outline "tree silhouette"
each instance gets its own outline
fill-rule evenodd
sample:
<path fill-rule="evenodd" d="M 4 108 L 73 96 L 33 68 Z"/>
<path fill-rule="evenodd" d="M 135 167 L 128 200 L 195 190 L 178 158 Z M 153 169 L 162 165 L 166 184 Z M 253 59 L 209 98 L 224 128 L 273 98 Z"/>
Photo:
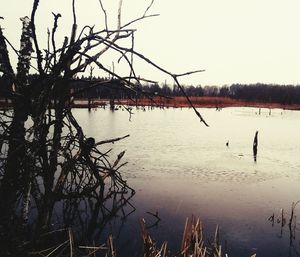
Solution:
<path fill-rule="evenodd" d="M 102 12 L 106 19 L 105 29 L 94 32 L 94 27 L 87 25 L 79 29 L 77 23 L 75 0 L 72 1 L 73 23 L 70 35 L 66 36 L 62 45 L 57 45 L 55 38 L 61 15 L 53 13 L 53 27 L 48 32 L 48 45 L 44 51 L 36 34 L 35 16 L 39 5 L 39 0 L 34 0 L 31 15 L 22 19 L 23 26 L 19 52 L 12 46 L 0 27 L 0 70 L 5 87 L 1 85 L 1 90 L 12 103 L 12 109 L 1 110 L 0 129 L 0 179 L 0 241 L 6 245 L 1 251 L 16 252 L 13 238 L 19 237 L 19 241 L 25 240 L 27 228 L 30 224 L 29 220 L 34 220 L 33 233 L 37 237 L 44 231 L 51 230 L 51 222 L 56 204 L 62 203 L 64 212 L 63 216 L 65 221 L 77 213 L 76 207 L 83 201 L 88 201 L 92 222 L 87 230 L 91 230 L 96 222 L 103 224 L 126 204 L 135 192 L 123 179 L 119 171 L 124 164 L 122 160 L 124 152 L 120 153 L 114 161 L 109 160 L 109 152 L 100 152 L 99 146 L 115 142 L 127 137 L 129 135 L 97 142 L 93 138 L 86 136 L 79 123 L 73 115 L 71 107 L 74 95 L 99 87 L 106 88 L 116 86 L 115 91 L 141 93 L 139 85 L 146 80 L 139 77 L 134 70 L 133 58 L 139 58 L 173 78 L 178 88 L 185 94 L 184 89 L 178 81 L 179 77 L 202 71 L 196 71 L 179 74 L 173 74 L 159 66 L 143 55 L 135 51 L 133 41 L 136 30 L 131 28 L 132 24 L 153 16 L 147 14 L 153 2 L 147 8 L 143 15 L 125 24 L 121 24 L 122 1 L 119 1 L 117 29 L 111 30 L 107 23 L 107 14 L 103 4 L 99 1 Z M 121 76 L 107 68 L 101 57 L 108 51 L 114 51 L 128 64 L 129 76 Z M 111 79 L 101 80 L 84 79 L 85 87 L 81 90 L 73 92 L 72 87 L 78 78 L 90 65 L 107 73 Z M 8 53 L 7 44 L 9 44 L 18 56 L 16 73 L 12 68 Z M 126 48 L 118 43 L 122 40 L 128 40 L 131 46 Z M 201 115 L 191 104 L 201 121 L 207 125 Z M 33 51 L 36 55 L 33 59 Z M 30 74 L 33 69 L 34 75 Z"/>

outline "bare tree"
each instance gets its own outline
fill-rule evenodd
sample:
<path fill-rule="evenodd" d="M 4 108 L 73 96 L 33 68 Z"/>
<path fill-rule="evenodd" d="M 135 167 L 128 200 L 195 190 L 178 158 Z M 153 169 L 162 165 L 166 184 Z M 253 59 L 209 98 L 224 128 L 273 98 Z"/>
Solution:
<path fill-rule="evenodd" d="M 88 86 L 85 90 L 96 87 L 110 86 L 112 81 L 118 81 L 119 90 L 123 90 L 137 92 L 138 87 L 145 79 L 141 79 L 135 72 L 133 62 L 134 58 L 139 58 L 172 78 L 185 95 L 184 89 L 179 82 L 179 77 L 189 75 L 202 70 L 178 74 L 174 74 L 159 66 L 143 55 L 134 50 L 134 35 L 136 31 L 130 27 L 135 23 L 154 15 L 147 15 L 153 0 L 142 16 L 125 24 L 121 24 L 122 6 L 122 0 L 119 1 L 117 20 L 117 29 L 111 30 L 108 26 L 106 9 L 100 0 L 100 7 L 105 18 L 105 28 L 100 31 L 94 31 L 94 27 L 86 25 L 80 30 L 77 24 L 75 0 L 72 1 L 73 19 L 73 25 L 70 35 L 65 37 L 64 43 L 58 47 L 55 37 L 58 28 L 61 15 L 53 13 L 53 27 L 48 32 L 48 44 L 45 50 L 41 47 L 36 34 L 36 28 L 35 17 L 38 10 L 39 0 L 34 0 L 30 18 L 26 17 L 22 18 L 23 26 L 19 52 L 15 49 L 3 34 L 0 26 L 0 71 L 7 86 L 5 92 L 12 102 L 13 110 L 1 110 L 0 145 L 1 154 L 0 165 L 1 180 L 0 185 L 0 211 L 1 234 L 2 238 L 17 234 L 15 229 L 24 232 L 33 208 L 37 209 L 36 220 L 36 232 L 48 230 L 55 205 L 62 201 L 66 209 L 76 211 L 75 205 L 84 199 L 94 199 L 88 203 L 91 210 L 99 210 L 90 218 L 97 220 L 99 211 L 102 215 L 102 222 L 105 216 L 111 216 L 121 209 L 134 193 L 133 189 L 129 187 L 120 174 L 124 152 L 120 153 L 115 161 L 111 161 L 108 156 L 110 151 L 101 153 L 99 146 L 105 144 L 109 144 L 127 137 L 128 135 L 99 142 L 95 142 L 95 138 L 87 137 L 72 113 L 71 103 L 75 93 L 71 92 L 72 83 L 74 79 L 91 65 L 109 74 L 113 79 L 102 81 L 85 80 Z M 101 56 L 108 51 L 113 51 L 119 54 L 121 59 L 125 60 L 129 68 L 129 74 L 126 78 L 110 70 L 102 61 Z M 18 63 L 16 73 L 14 72 L 8 55 L 7 44 L 9 44 L 18 56 Z M 118 42 L 125 39 L 131 42 L 131 47 L 124 48 Z M 207 125 L 205 121 L 189 100 L 201 122 Z M 105 204 L 109 201 L 114 201 L 113 209 L 109 209 Z M 34 75 L 30 75 L 30 70 L 34 70 Z"/>

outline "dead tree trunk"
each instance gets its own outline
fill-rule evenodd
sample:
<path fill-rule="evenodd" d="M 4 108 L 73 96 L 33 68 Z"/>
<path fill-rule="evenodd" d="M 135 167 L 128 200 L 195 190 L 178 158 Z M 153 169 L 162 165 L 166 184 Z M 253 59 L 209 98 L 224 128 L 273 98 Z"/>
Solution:
<path fill-rule="evenodd" d="M 10 126 L 10 130 L 8 142 L 9 147 L 7 156 L 6 167 L 6 171 L 1 182 L 0 196 L 1 195 L 6 197 L 1 197 L 0 205 L 1 209 L 4 207 L 8 210 L 13 210 L 18 196 L 21 193 L 20 190 L 28 191 L 30 187 L 29 185 L 30 167 L 29 160 L 26 156 L 25 124 L 28 117 L 30 105 L 28 83 L 28 76 L 30 65 L 30 60 L 32 51 L 30 21 L 28 17 L 25 17 L 21 19 L 23 23 L 23 32 L 21 38 L 21 43 L 20 52 L 17 69 L 17 75 L 14 80 L 13 97 L 12 99 L 13 103 L 13 118 Z M 8 77 L 12 77 L 13 71 L 7 68 Z M 9 215 L 5 218 L 11 218 L 12 216 L 10 212 L 3 212 L 4 215 Z M 6 59 L 7 63 L 9 63 L 9 59 Z M 3 41 L 2 32 L 1 37 Z"/>

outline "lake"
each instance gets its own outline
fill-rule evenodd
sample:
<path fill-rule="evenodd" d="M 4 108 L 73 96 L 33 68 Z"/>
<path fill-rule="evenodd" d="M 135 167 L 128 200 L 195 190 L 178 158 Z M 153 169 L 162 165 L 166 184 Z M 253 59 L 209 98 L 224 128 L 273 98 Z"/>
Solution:
<path fill-rule="evenodd" d="M 221 239 L 225 250 L 232 256 L 250 256 L 255 253 L 259 256 L 298 256 L 300 236 L 296 227 L 295 238 L 290 246 L 290 232 L 287 224 L 282 227 L 276 220 L 282 207 L 286 218 L 290 215 L 292 202 L 300 201 L 300 112 L 278 109 L 262 109 L 260 114 L 258 108 L 226 108 L 219 111 L 212 109 L 199 109 L 210 127 L 205 127 L 191 109 L 169 108 L 171 109 L 135 110 L 130 120 L 128 112 L 120 110 L 113 112 L 107 109 L 97 109 L 89 112 L 85 109 L 74 109 L 73 112 L 83 127 L 87 135 L 102 140 L 130 134 L 130 137 L 111 145 L 113 149 L 111 156 L 113 161 L 120 151 L 127 150 L 123 160 L 128 162 L 121 172 L 136 193 L 131 202 L 137 209 L 125 221 L 124 226 L 120 227 L 120 222 L 111 223 L 107 231 L 117 237 L 119 256 L 137 256 L 136 250 L 140 245 L 140 219 L 144 218 L 150 226 L 156 219 L 146 212 L 157 213 L 162 221 L 148 230 L 160 246 L 163 241 L 168 241 L 170 249 L 174 253 L 179 250 L 185 219 L 194 215 L 202 220 L 206 238 L 213 236 L 216 225 L 220 226 Z M 257 162 L 253 160 L 252 144 L 256 130 L 258 132 L 258 147 Z M 274 212 L 275 224 L 271 223 L 268 219 Z M 300 215 L 300 205 L 297 210 L 296 215 Z"/>

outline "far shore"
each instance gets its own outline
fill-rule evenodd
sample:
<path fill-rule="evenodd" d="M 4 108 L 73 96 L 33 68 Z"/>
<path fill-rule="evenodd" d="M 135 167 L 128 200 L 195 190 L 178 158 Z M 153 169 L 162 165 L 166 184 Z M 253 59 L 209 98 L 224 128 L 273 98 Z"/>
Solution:
<path fill-rule="evenodd" d="M 300 104 L 288 104 L 272 103 L 254 102 L 250 102 L 238 100 L 226 97 L 189 97 L 195 108 L 214 108 L 219 109 L 229 107 L 244 107 L 265 108 L 272 109 L 279 108 L 277 109 L 296 110 L 300 110 Z M 135 100 L 125 99 L 119 100 L 115 100 L 115 106 L 124 105 L 128 106 L 155 107 L 161 107 L 186 108 L 191 107 L 189 103 L 185 97 L 177 97 L 171 98 L 159 97 L 151 98 L 142 98 Z M 109 99 L 94 99 L 91 103 L 91 107 L 94 108 L 94 107 L 109 106 Z M 88 108 L 88 101 L 83 99 L 81 100 L 77 100 L 72 104 L 76 108 Z"/>
<path fill-rule="evenodd" d="M 244 107 L 265 108 L 272 109 L 279 108 L 277 109 L 296 110 L 300 110 L 300 104 L 286 104 L 266 102 L 251 102 L 234 99 L 226 97 L 189 97 L 195 108 L 214 108 L 219 109 L 229 107 Z M 129 99 L 116 99 L 114 103 L 116 107 L 122 105 L 129 106 L 154 107 L 169 108 L 167 107 L 180 108 L 186 108 L 191 107 L 189 103 L 185 97 L 172 97 L 174 98 L 158 97 L 157 96 L 153 98 L 140 98 L 135 100 Z M 110 106 L 110 99 L 92 99 L 90 102 L 90 108 L 96 108 L 101 107 Z M 72 108 L 88 108 L 89 104 L 87 99 L 76 99 L 72 104 Z M 0 108 L 10 107 L 11 106 L 10 102 L 3 101 L 5 100 L 0 98 Z"/>

